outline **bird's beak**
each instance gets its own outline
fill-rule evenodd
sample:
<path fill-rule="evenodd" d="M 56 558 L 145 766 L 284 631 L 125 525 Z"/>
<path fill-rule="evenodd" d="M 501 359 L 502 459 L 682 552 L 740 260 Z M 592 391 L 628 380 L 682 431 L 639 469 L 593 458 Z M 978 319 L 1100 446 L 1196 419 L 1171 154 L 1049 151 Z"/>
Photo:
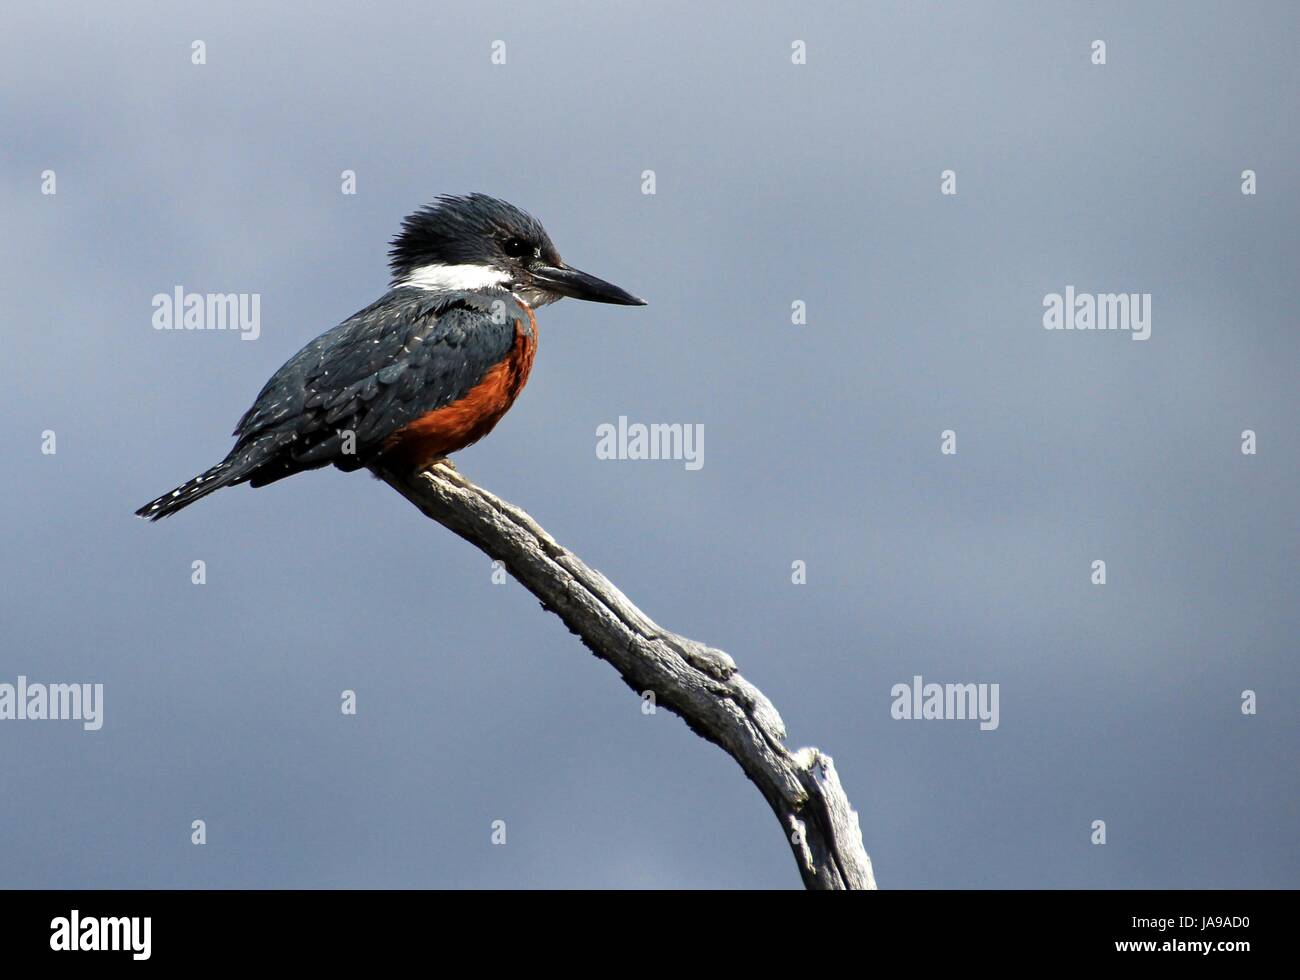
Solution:
<path fill-rule="evenodd" d="M 583 272 L 567 267 L 543 266 L 530 270 L 535 286 L 569 297 L 594 302 L 622 305 L 647 305 L 645 301 L 608 282 Z"/>

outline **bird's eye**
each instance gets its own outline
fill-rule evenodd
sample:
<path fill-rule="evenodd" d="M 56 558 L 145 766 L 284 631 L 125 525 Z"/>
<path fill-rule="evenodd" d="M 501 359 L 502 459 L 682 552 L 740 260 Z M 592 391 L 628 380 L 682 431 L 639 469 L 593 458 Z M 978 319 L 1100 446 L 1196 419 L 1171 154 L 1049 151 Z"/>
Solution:
<path fill-rule="evenodd" d="M 512 237 L 505 240 L 502 244 L 502 248 L 506 256 L 514 258 L 520 258 L 530 253 L 531 249 L 530 245 L 522 239 L 517 237 Z"/>

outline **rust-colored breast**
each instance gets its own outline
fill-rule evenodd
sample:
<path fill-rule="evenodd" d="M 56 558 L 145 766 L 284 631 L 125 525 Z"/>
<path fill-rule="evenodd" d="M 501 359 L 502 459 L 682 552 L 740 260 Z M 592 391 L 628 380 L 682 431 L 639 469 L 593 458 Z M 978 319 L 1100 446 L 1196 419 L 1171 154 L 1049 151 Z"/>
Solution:
<path fill-rule="evenodd" d="M 384 452 L 385 460 L 414 470 L 423 469 L 438 459 L 472 444 L 487 435 L 511 406 L 526 382 L 535 357 L 537 330 L 533 310 L 520 302 L 528 317 L 528 326 L 516 319 L 514 342 L 507 356 L 487 371 L 480 382 L 459 400 L 432 411 L 409 423 L 388 438 Z"/>

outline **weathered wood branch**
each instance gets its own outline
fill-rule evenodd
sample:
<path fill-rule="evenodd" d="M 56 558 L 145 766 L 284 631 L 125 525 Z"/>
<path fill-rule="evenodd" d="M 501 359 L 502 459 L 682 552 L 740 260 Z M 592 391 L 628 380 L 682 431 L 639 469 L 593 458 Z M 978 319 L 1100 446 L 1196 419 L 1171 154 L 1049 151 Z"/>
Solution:
<path fill-rule="evenodd" d="M 376 474 L 430 517 L 505 565 L 514 577 L 567 625 L 595 655 L 611 664 L 638 696 L 653 691 L 655 703 L 681 716 L 692 730 L 730 754 L 760 791 L 779 820 L 808 890 L 875 889 L 875 882 L 856 816 L 843 790 L 830 757 L 813 748 L 788 751 L 783 721 L 767 697 L 741 676 L 728 654 L 658 627 L 605 577 L 562 547 L 526 513 L 481 488 L 448 466 L 440 464 L 410 477 L 382 471 Z"/>

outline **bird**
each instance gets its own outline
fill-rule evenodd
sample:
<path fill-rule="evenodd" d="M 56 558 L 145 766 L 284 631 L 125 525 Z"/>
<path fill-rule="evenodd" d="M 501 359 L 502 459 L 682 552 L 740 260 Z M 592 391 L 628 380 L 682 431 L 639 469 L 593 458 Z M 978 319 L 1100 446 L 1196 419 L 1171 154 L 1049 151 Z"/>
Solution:
<path fill-rule="evenodd" d="M 517 206 L 481 193 L 441 196 L 407 216 L 389 246 L 390 285 L 379 299 L 310 342 L 275 372 L 234 428 L 235 445 L 222 461 L 136 510 L 136 515 L 152 522 L 167 517 L 222 488 L 245 483 L 258 488 L 298 473 L 331 465 L 347 473 L 363 468 L 416 473 L 485 437 L 515 401 L 528 378 L 537 348 L 536 308 L 567 297 L 608 304 L 645 306 L 645 301 L 608 282 L 566 265 L 540 222 Z"/>

